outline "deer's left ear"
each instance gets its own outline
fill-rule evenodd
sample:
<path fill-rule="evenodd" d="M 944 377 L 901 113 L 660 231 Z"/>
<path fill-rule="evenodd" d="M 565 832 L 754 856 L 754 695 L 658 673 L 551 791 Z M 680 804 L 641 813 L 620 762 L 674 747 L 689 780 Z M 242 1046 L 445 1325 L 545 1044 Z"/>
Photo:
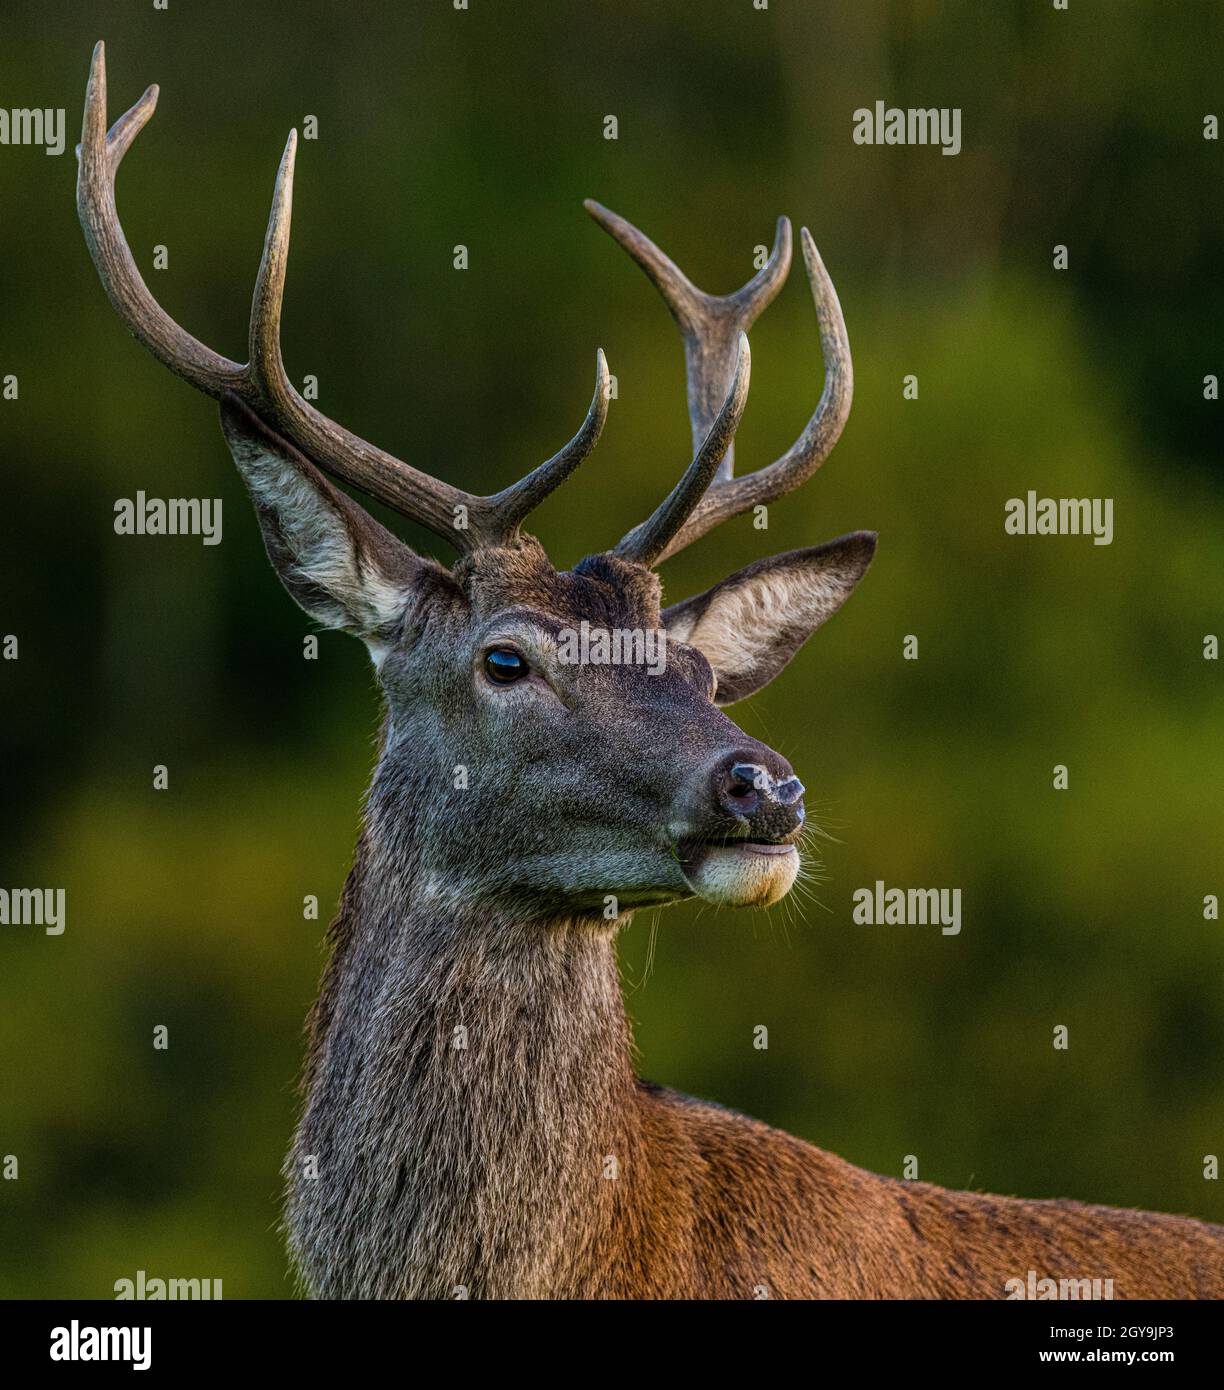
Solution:
<path fill-rule="evenodd" d="M 814 630 L 840 607 L 869 566 L 875 550 L 876 533 L 858 531 L 818 547 L 786 553 L 752 563 L 704 593 L 663 610 L 662 618 L 669 637 L 698 648 L 710 663 L 717 680 L 715 703 L 726 706 L 759 690 L 781 671 Z"/>
<path fill-rule="evenodd" d="M 273 431 L 233 395 L 227 395 L 221 401 L 221 421 L 226 440 L 253 501 L 269 558 L 286 589 L 304 611 L 324 626 L 343 629 L 364 639 L 378 665 L 413 598 L 413 587 L 426 563 L 323 475 L 310 461 Z"/>

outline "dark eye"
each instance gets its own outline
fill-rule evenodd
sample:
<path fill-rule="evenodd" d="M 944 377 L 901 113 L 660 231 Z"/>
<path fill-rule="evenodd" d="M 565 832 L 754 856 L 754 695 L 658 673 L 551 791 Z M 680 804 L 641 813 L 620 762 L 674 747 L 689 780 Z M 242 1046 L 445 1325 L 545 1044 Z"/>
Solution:
<path fill-rule="evenodd" d="M 493 648 L 485 655 L 485 670 L 490 679 L 499 684 L 511 684 L 521 679 L 529 673 L 529 666 L 525 659 L 516 651 L 510 648 Z"/>

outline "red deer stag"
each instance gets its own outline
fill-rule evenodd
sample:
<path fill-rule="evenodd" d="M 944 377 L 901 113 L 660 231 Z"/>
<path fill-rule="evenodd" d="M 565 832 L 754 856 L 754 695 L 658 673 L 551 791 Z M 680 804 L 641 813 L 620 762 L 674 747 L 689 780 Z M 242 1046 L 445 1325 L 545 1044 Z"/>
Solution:
<path fill-rule="evenodd" d="M 189 384 L 219 400 L 223 432 L 253 501 L 271 562 L 292 596 L 316 622 L 358 635 L 370 650 L 386 701 L 385 728 L 355 858 L 330 935 L 331 952 L 311 1018 L 302 1115 L 286 1164 L 288 1244 L 307 1291 L 318 1297 L 1003 1297 L 1009 1278 L 1114 1278 L 1118 1296 L 1224 1295 L 1224 1229 L 1172 1216 L 954 1192 L 874 1175 L 752 1119 L 638 1080 L 619 986 L 614 937 L 636 908 L 695 897 L 730 906 L 770 904 L 786 894 L 797 873 L 803 787 L 785 758 L 740 731 L 720 709 L 762 688 L 845 600 L 872 560 L 876 536 L 863 532 L 753 563 L 700 595 L 662 609 L 657 564 L 722 521 L 798 488 L 831 453 L 851 406 L 851 360 L 839 302 L 809 233 L 800 234 L 824 354 L 824 393 L 801 437 L 776 463 L 735 478 L 731 445 L 749 385 L 747 330 L 780 288 L 790 267 L 790 226 L 780 219 L 770 261 L 744 289 L 723 298 L 701 293 L 641 232 L 594 203 L 590 213 L 638 262 L 662 294 L 685 339 L 693 461 L 653 514 L 612 548 L 559 573 L 521 523 L 591 452 L 606 418 L 608 377 L 601 353 L 587 419 L 564 449 L 501 493 L 476 497 L 398 460 L 325 418 L 290 385 L 278 346 L 296 142 L 291 134 L 280 167 L 253 299 L 246 366 L 220 356 L 175 324 L 150 296 L 123 235 L 113 199 L 116 168 L 157 102 L 154 86 L 107 132 L 103 45 L 98 45 L 88 80 L 77 201 L 87 243 L 111 302 L 134 337 Z M 453 569 L 417 555 L 323 476 L 321 468 L 425 525 L 460 552 Z M 585 622 L 591 631 L 666 635 L 666 663 L 565 661 L 563 641 Z"/>

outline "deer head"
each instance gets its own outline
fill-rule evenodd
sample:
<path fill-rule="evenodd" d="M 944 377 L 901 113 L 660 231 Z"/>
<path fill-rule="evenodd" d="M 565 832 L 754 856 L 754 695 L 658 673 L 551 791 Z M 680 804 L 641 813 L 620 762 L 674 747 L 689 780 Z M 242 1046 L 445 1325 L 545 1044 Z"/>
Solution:
<path fill-rule="evenodd" d="M 781 218 L 769 263 L 738 293 L 719 298 L 698 291 L 643 234 L 595 203 L 587 208 L 656 283 L 684 336 L 693 460 L 653 514 L 615 545 L 560 573 L 521 525 L 531 510 L 584 460 L 600 436 L 608 408 L 607 364 L 598 353 L 594 397 L 578 434 L 554 456 L 492 497 L 471 495 L 383 452 L 325 417 L 298 394 L 285 373 L 279 342 L 296 142 L 291 133 L 280 165 L 253 299 L 246 365 L 223 358 L 179 327 L 152 298 L 136 266 L 117 217 L 113 185 L 118 164 L 157 104 L 154 86 L 107 132 L 104 53 L 100 42 L 92 59 L 79 157 L 78 208 L 87 243 L 111 302 L 133 335 L 174 372 L 220 402 L 223 432 L 254 504 L 269 556 L 289 593 L 315 621 L 359 636 L 372 654 L 387 706 L 384 742 L 369 808 L 385 844 L 438 892 L 505 905 L 531 917 L 603 915 L 611 898 L 619 910 L 691 896 L 737 905 L 770 904 L 789 890 L 797 871 L 804 788 L 785 758 L 743 733 L 721 710 L 772 680 L 817 627 L 842 604 L 871 561 L 876 537 L 864 532 L 753 563 L 696 597 L 663 608 L 656 566 L 720 522 L 799 487 L 827 458 L 847 418 L 853 389 L 849 347 L 837 296 L 806 228 L 801 247 L 820 328 L 826 380 L 818 406 L 797 442 L 776 462 L 744 477 L 733 477 L 733 441 L 750 380 L 747 330 L 787 277 L 791 253 L 790 224 Z M 324 475 L 352 484 L 435 532 L 461 553 L 452 569 L 415 554 Z M 585 626 L 588 633 L 650 638 L 664 661 L 574 662 L 564 648 Z"/>

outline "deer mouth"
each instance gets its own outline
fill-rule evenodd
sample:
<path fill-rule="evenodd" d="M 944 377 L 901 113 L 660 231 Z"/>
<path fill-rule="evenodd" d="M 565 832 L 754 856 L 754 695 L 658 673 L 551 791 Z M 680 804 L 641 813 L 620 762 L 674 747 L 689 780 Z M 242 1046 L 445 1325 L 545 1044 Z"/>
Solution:
<path fill-rule="evenodd" d="M 681 868 L 694 893 L 706 901 L 731 906 L 767 906 L 777 901 L 789 891 L 798 873 L 799 855 L 795 843 L 798 831 L 782 839 L 759 839 L 736 835 L 686 838 L 677 846 Z"/>
<path fill-rule="evenodd" d="M 798 829 L 781 838 L 752 837 L 741 834 L 730 834 L 686 837 L 679 842 L 678 849 L 682 862 L 694 860 L 711 850 L 739 850 L 756 853 L 784 855 L 796 851 L 796 844 L 799 834 Z"/>

